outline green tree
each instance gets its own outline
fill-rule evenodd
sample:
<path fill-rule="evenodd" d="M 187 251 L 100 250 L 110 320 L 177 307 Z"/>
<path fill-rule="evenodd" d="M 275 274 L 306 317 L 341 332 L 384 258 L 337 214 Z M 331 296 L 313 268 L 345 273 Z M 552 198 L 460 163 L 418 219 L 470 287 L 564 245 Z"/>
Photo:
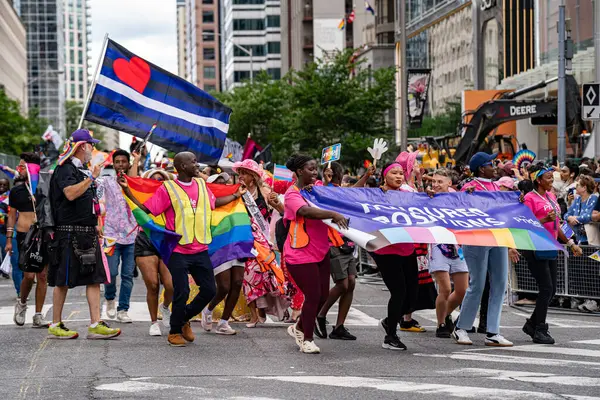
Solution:
<path fill-rule="evenodd" d="M 32 151 L 34 146 L 41 142 L 41 136 L 44 132 L 49 122 L 39 117 L 39 113 L 37 109 L 30 109 L 28 116 L 24 116 L 21 111 L 21 107 L 19 102 L 8 97 L 3 89 L 0 89 L 0 148 L 3 153 L 17 155 L 25 151 Z"/>
<path fill-rule="evenodd" d="M 76 101 L 69 100 L 65 102 L 66 130 L 66 136 L 68 137 L 78 128 L 80 119 L 83 112 L 83 103 Z M 102 147 L 102 141 L 105 128 L 100 125 L 83 120 L 83 127 L 92 131 L 96 139 L 101 140 L 101 142 L 98 147 L 101 150 L 107 150 Z"/>
<path fill-rule="evenodd" d="M 394 86 L 394 68 L 389 68 L 373 71 L 361 67 L 360 62 L 353 62 L 353 50 L 345 50 L 326 62 L 322 60 L 309 64 L 301 71 L 291 71 L 280 80 L 272 81 L 265 72 L 257 76 L 252 84 L 248 83 L 229 92 L 218 94 L 218 98 L 233 109 L 230 125 L 229 137 L 243 144 L 249 132 L 261 146 L 272 142 L 274 157 L 279 163 L 294 152 L 301 152 L 320 157 L 322 148 L 340 142 L 342 146 L 342 163 L 349 167 L 359 167 L 368 156 L 366 149 L 377 136 L 391 140 L 393 130 L 385 116 L 394 108 L 395 91 Z"/>
<path fill-rule="evenodd" d="M 414 138 L 430 136 L 438 137 L 450 134 L 457 133 L 458 126 L 461 121 L 461 103 L 457 101 L 447 103 L 443 112 L 435 116 L 425 116 L 421 127 L 409 129 L 408 136 L 410 138 Z"/>

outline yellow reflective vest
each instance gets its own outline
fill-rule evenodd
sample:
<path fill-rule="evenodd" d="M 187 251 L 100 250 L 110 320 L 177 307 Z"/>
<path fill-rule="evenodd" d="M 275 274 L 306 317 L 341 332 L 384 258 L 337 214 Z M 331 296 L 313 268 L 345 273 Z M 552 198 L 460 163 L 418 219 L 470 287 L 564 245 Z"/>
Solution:
<path fill-rule="evenodd" d="M 198 190 L 198 200 L 195 209 L 192 206 L 190 198 L 180 185 L 174 181 L 169 180 L 164 182 L 165 187 L 169 195 L 174 212 L 175 218 L 175 231 L 182 236 L 178 244 L 183 245 L 192 244 L 195 238 L 200 244 L 209 244 L 212 240 L 210 228 L 210 224 L 212 212 L 210 201 L 204 180 L 199 178 L 192 179 L 197 182 Z"/>

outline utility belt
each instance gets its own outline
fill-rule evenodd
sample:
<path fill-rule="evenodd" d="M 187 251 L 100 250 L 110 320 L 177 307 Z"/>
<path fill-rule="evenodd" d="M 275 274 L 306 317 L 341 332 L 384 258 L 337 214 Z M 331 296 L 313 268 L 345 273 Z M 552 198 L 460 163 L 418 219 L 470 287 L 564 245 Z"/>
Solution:
<path fill-rule="evenodd" d="M 63 225 L 61 226 L 57 226 L 53 229 L 57 230 L 55 231 L 64 232 L 87 233 L 94 234 L 96 233 L 96 227 L 92 226 L 77 226 L 67 225 Z"/>

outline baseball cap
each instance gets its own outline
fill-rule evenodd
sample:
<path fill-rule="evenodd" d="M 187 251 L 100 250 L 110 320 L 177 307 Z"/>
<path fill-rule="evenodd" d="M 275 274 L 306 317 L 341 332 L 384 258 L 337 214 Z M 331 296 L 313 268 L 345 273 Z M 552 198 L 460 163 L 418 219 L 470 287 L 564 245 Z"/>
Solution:
<path fill-rule="evenodd" d="M 503 186 L 509 189 L 513 190 L 515 185 L 515 183 L 513 179 L 509 177 L 506 176 L 501 178 L 497 181 L 498 186 Z"/>
<path fill-rule="evenodd" d="M 474 154 L 471 159 L 469 163 L 470 170 L 474 173 L 481 167 L 488 163 L 492 161 L 497 157 L 497 153 L 493 154 L 489 154 L 484 152 L 479 152 Z"/>
<path fill-rule="evenodd" d="M 72 133 L 71 138 L 72 142 L 84 142 L 91 143 L 95 144 L 100 142 L 100 140 L 94 139 L 89 130 L 85 129 L 78 129 Z"/>
<path fill-rule="evenodd" d="M 219 174 L 214 174 L 210 176 L 207 180 L 208 183 L 214 183 L 219 177 L 223 178 L 227 183 L 230 179 L 230 175 L 226 172 L 223 172 Z"/>

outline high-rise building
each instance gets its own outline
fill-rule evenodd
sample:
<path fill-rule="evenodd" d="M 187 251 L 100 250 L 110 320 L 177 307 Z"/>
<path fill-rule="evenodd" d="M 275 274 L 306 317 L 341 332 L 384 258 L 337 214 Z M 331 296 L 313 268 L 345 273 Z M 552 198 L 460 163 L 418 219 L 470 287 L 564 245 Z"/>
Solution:
<path fill-rule="evenodd" d="M 185 72 L 186 70 L 186 54 L 185 50 L 186 38 L 186 7 L 185 0 L 177 0 L 176 6 L 177 8 L 177 44 L 178 66 L 178 75 L 183 78 L 187 77 L 186 76 Z"/>
<path fill-rule="evenodd" d="M 185 34 L 184 45 L 185 79 L 207 91 L 217 91 L 221 90 L 220 79 L 220 47 L 219 0 L 185 0 L 185 12 L 184 28 Z"/>
<path fill-rule="evenodd" d="M 2 1 L 0 4 L 0 55 L 0 86 L 6 93 L 10 97 L 18 101 L 24 106 L 23 109 L 27 109 L 25 102 L 26 98 L 27 66 L 26 39 L 26 31 L 11 1 Z"/>
<path fill-rule="evenodd" d="M 280 0 L 223 0 L 221 5 L 222 21 L 221 25 L 223 33 L 221 44 L 222 88 L 228 90 L 251 78 L 251 66 L 254 76 L 264 69 L 273 79 L 279 79 L 281 75 L 281 17 Z"/>
<path fill-rule="evenodd" d="M 48 119 L 60 134 L 65 135 L 65 64 L 64 21 L 63 0 L 20 0 L 20 14 L 27 31 L 27 66 L 28 70 L 27 83 L 27 94 L 29 107 L 38 109 L 41 117 Z"/>
<path fill-rule="evenodd" d="M 88 69 L 90 48 L 89 47 L 91 35 L 91 11 L 89 0 L 63 0 L 64 14 L 65 69 L 64 73 L 66 98 L 68 100 L 84 102 L 87 96 L 89 84 Z"/>
<path fill-rule="evenodd" d="M 372 21 L 372 16 L 365 13 L 362 1 L 356 9 L 353 23 L 345 21 L 345 27 L 340 29 L 340 23 L 353 11 L 353 2 L 349 0 L 282 0 L 281 12 L 282 18 L 282 72 L 286 73 L 289 69 L 301 70 L 307 63 L 320 59 L 329 57 L 336 52 L 344 49 L 356 47 L 354 36 L 360 34 L 357 38 L 358 42 L 366 43 L 367 39 L 362 39 L 363 31 L 362 27 Z M 368 35 L 366 27 L 364 35 Z"/>

